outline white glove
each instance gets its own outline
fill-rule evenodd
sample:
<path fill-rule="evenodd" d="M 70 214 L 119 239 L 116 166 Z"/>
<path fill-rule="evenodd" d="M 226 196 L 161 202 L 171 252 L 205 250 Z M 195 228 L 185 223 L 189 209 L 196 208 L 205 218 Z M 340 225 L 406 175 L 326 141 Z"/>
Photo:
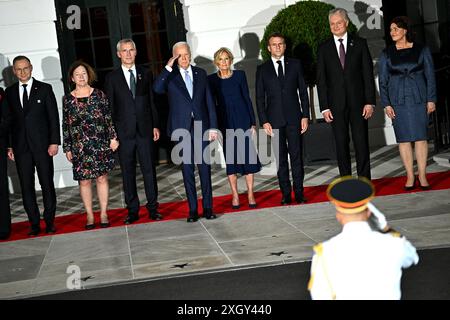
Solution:
<path fill-rule="evenodd" d="M 372 219 L 371 220 L 380 231 L 386 231 L 389 229 L 386 218 L 383 213 L 379 210 L 370 202 L 368 204 L 368 209 L 371 211 L 372 215 L 371 214 Z"/>

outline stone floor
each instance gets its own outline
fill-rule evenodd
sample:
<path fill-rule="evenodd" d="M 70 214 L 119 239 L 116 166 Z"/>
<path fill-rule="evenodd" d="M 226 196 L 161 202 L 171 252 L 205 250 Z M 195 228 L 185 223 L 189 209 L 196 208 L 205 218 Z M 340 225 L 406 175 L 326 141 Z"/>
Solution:
<path fill-rule="evenodd" d="M 220 216 L 215 220 L 202 220 L 194 224 L 186 224 L 185 219 L 127 226 L 9 242 L 0 244 L 0 298 L 9 299 L 40 295 L 68 290 L 67 284 L 74 266 L 81 271 L 81 288 L 88 288 L 122 282 L 138 281 L 198 273 L 305 261 L 311 258 L 313 245 L 338 233 L 340 228 L 333 215 L 334 211 L 330 203 L 316 203 L 239 212 Z M 450 190 L 431 191 L 380 197 L 374 199 L 374 204 L 385 213 L 391 225 L 407 236 L 417 248 L 450 247 Z M 179 168 L 169 165 L 161 165 L 157 167 L 159 191 L 159 199 L 161 203 L 186 199 Z M 399 176 L 405 175 L 396 146 L 388 146 L 372 151 L 372 178 Z M 327 184 L 339 175 L 335 165 L 315 165 L 306 167 L 305 186 Z M 59 202 L 58 215 L 84 212 L 77 188 L 57 189 Z M 110 208 L 124 207 L 120 173 L 117 169 L 111 176 L 111 191 Z M 214 167 L 212 178 L 214 196 L 229 194 L 228 183 L 223 169 Z M 276 175 L 259 175 L 255 176 L 255 191 L 278 189 Z M 19 194 L 12 195 L 12 209 L 15 222 L 26 220 Z M 428 172 L 440 172 L 450 170 L 434 162 L 430 156 Z M 245 191 L 245 180 L 239 179 L 240 190 Z M 139 181 L 139 189 L 143 192 L 143 182 Z"/>

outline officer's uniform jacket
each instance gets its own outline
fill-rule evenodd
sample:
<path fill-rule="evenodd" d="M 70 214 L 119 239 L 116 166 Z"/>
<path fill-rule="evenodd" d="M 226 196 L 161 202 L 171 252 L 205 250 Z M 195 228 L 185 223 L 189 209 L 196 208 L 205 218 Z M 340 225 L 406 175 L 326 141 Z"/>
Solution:
<path fill-rule="evenodd" d="M 315 254 L 312 261 L 310 282 L 308 288 L 311 294 L 312 299 L 328 300 L 333 299 L 369 299 L 398 300 L 401 296 L 400 284 L 402 269 L 418 263 L 419 259 L 416 250 L 412 244 L 397 233 L 382 233 L 372 230 L 367 222 L 351 222 L 344 225 L 342 232 L 329 240 L 314 247 Z"/>

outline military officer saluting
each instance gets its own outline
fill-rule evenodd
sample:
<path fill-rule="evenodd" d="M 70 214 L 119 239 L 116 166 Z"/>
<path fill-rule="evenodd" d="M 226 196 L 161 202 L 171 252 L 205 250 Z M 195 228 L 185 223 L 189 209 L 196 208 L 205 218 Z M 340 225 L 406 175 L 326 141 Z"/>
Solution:
<path fill-rule="evenodd" d="M 369 202 L 375 197 L 375 189 L 372 183 L 364 178 L 354 178 L 350 176 L 339 178 L 331 183 L 327 190 L 327 196 L 336 207 L 336 218 L 343 227 L 342 232 L 329 240 L 314 246 L 315 253 L 312 260 L 310 281 L 308 286 L 312 299 L 319 300 L 337 299 L 342 300 L 378 299 L 389 300 L 398 300 L 401 296 L 400 282 L 403 268 L 407 268 L 418 263 L 419 258 L 413 245 L 398 233 L 388 227 L 384 216 Z M 371 226 L 375 225 L 377 230 L 373 230 Z M 376 211 L 376 215 L 371 214 Z"/>

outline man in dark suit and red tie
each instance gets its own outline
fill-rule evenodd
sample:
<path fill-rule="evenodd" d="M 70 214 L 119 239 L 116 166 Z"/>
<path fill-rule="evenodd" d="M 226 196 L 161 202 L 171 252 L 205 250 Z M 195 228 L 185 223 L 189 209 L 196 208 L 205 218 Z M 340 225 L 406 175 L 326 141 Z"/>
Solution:
<path fill-rule="evenodd" d="M 352 138 L 356 155 L 357 175 L 370 179 L 370 157 L 368 135 L 368 119 L 372 116 L 376 100 L 372 58 L 369 51 L 366 40 L 346 33 L 349 22 L 348 14 L 345 9 L 337 8 L 330 11 L 329 18 L 330 27 L 333 37 L 322 44 L 318 49 L 317 78 L 320 109 L 327 123 L 331 123 L 335 139 L 339 171 L 341 176 L 352 175 L 349 141 L 349 127 L 351 127 Z"/>
<path fill-rule="evenodd" d="M 6 89 L 6 96 L 10 114 L 11 148 L 8 149 L 8 156 L 11 160 L 15 161 L 20 182 L 24 207 L 31 225 L 29 236 L 36 236 L 41 232 L 40 225 L 40 214 L 36 199 L 35 186 L 35 169 L 36 169 L 42 190 L 44 209 L 43 215 L 46 225 L 46 233 L 56 233 L 54 222 L 56 207 L 56 194 L 54 184 L 54 170 L 53 157 L 57 155 L 60 143 L 60 124 L 57 103 L 51 85 L 38 81 L 32 77 L 33 67 L 28 57 L 18 55 L 13 61 L 13 71 L 19 81 Z"/>
<path fill-rule="evenodd" d="M 7 172 L 7 152 L 9 128 L 9 118 L 5 94 L 4 90 L 0 87 L 0 240 L 5 240 L 9 238 L 11 231 L 11 217 L 9 201 L 8 179 Z"/>
<path fill-rule="evenodd" d="M 211 173 L 210 165 L 204 160 L 203 153 L 209 142 L 217 138 L 217 122 L 215 106 L 209 87 L 206 72 L 202 69 L 191 65 L 191 53 L 189 45 L 185 42 L 178 42 L 173 47 L 172 56 L 154 84 L 154 91 L 161 94 L 167 93 L 169 100 L 168 135 L 181 146 L 181 159 L 183 178 L 189 205 L 189 216 L 186 222 L 195 222 L 199 219 L 197 200 L 197 194 L 195 180 L 195 164 L 197 164 L 200 178 L 202 193 L 203 216 L 207 219 L 215 219 L 216 215 L 213 212 Z M 208 139 L 202 139 L 206 135 Z"/>
<path fill-rule="evenodd" d="M 304 171 L 302 149 L 302 134 L 307 131 L 309 120 L 309 99 L 300 61 L 296 59 L 285 57 L 286 44 L 283 34 L 276 33 L 269 36 L 268 43 L 268 49 L 271 54 L 271 59 L 258 67 L 256 74 L 256 103 L 259 120 L 267 135 L 274 136 L 279 145 L 273 145 L 278 168 L 277 174 L 282 195 L 281 205 L 290 204 L 292 188 L 289 174 L 288 153 L 290 158 L 293 182 L 293 187 L 296 203 L 306 202 L 303 191 Z"/>
<path fill-rule="evenodd" d="M 110 104 L 113 116 L 113 120 L 120 144 L 118 149 L 123 181 L 123 187 L 128 214 L 124 224 L 131 224 L 139 219 L 140 204 L 137 192 L 136 175 L 136 153 L 138 154 L 141 171 L 143 175 L 147 202 L 146 206 L 151 220 L 161 220 L 162 216 L 157 210 L 158 206 L 157 199 L 158 194 L 156 173 L 154 163 L 154 143 L 160 138 L 159 122 L 152 91 L 153 76 L 151 72 L 146 68 L 134 65 L 137 51 L 134 41 L 130 39 L 121 39 L 117 45 L 117 54 L 121 61 L 121 67 L 108 74 L 105 80 L 105 88 Z"/>

